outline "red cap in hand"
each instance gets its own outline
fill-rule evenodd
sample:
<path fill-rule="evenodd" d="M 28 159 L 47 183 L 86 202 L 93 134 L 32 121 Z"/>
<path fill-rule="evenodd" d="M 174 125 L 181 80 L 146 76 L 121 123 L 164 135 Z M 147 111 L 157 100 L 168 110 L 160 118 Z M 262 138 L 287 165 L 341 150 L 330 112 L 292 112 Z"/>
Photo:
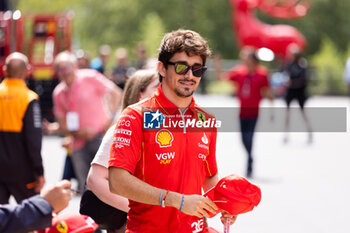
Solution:
<path fill-rule="evenodd" d="M 261 191 L 259 187 L 253 184 L 243 177 L 233 174 L 223 178 L 211 189 L 203 195 L 209 198 L 220 208 L 214 216 L 222 210 L 226 211 L 232 215 L 236 215 L 244 213 L 251 211 L 254 207 L 258 205 L 261 199 Z"/>

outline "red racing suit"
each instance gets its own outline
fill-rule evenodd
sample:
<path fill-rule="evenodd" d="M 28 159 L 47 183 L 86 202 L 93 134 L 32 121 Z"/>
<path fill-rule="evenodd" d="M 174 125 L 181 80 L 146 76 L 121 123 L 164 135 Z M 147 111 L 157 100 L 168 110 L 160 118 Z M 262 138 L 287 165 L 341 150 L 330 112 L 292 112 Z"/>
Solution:
<path fill-rule="evenodd" d="M 206 130 L 174 124 L 182 120 L 190 122 L 215 119 L 199 108 L 192 99 L 191 105 L 181 114 L 176 106 L 166 98 L 160 86 L 153 96 L 124 110 L 116 125 L 110 157 L 109 166 L 119 167 L 127 170 L 136 177 L 153 186 L 187 195 L 192 194 L 202 194 L 202 189 L 205 179 L 218 173 L 215 153 L 216 149 L 216 127 Z M 127 232 L 163 232 L 202 232 L 205 226 L 203 219 L 187 215 L 175 208 L 144 204 L 130 200 L 130 209 L 127 222 Z M 157 110 L 164 115 L 166 121 L 159 128 L 145 129 L 146 113 L 155 113 Z"/>

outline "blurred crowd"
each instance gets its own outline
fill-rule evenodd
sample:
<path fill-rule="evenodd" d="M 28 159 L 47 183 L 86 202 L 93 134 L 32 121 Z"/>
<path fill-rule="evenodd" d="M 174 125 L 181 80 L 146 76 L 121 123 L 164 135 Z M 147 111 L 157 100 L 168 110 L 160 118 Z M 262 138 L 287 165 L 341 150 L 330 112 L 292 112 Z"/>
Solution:
<path fill-rule="evenodd" d="M 112 55 L 110 45 L 101 45 L 98 52 L 98 57 L 91 59 L 86 51 L 78 50 L 74 53 L 66 51 L 60 53 L 55 57 L 54 68 L 56 74 L 61 82 L 57 85 L 52 94 L 55 120 L 53 122 L 41 117 L 39 101 L 39 96 L 26 86 L 26 81 L 31 69 L 28 59 L 24 54 L 17 52 L 10 54 L 6 59 L 4 70 L 5 77 L 0 86 L 1 112 L 0 128 L 2 137 L 0 149 L 1 153 L 0 203 L 0 232 L 26 232 L 51 226 L 52 213 L 57 213 L 67 206 L 72 194 L 80 195 L 84 193 L 91 162 L 100 146 L 105 133 L 109 128 L 108 151 L 112 140 L 115 121 L 123 108 L 151 95 L 159 85 L 158 76 L 155 70 L 155 65 L 148 62 L 144 45 L 140 43 L 135 50 L 137 59 L 132 66 L 128 56 L 128 51 L 124 48 L 120 48 L 115 51 L 115 65 L 112 70 L 106 68 L 108 61 Z M 44 169 L 41 154 L 42 138 L 43 134 L 55 134 L 63 137 L 62 144 L 67 153 L 61 182 L 43 189 L 45 184 Z M 53 218 L 52 223 L 69 220 L 75 228 L 71 228 L 69 232 L 83 230 L 90 224 L 89 232 L 96 230 L 97 226 L 91 218 L 87 219 L 75 214 Z M 108 165 L 104 165 L 106 170 L 98 170 L 99 166 L 91 171 L 97 183 L 106 181 Z M 125 232 L 127 201 L 125 205 L 116 205 L 121 211 L 117 210 L 124 216 L 122 224 L 118 226 L 119 232 Z M 71 188 L 70 179 L 77 179 L 77 187 Z M 11 196 L 15 199 L 18 205 L 8 204 Z M 2 101 L 10 97 L 15 96 L 12 101 Z M 107 183 L 104 191 L 97 189 L 103 192 L 109 192 Z M 127 95 L 122 102 L 122 94 Z M 24 222 L 19 225 L 15 222 Z M 114 219 L 111 224 L 116 224 Z"/>

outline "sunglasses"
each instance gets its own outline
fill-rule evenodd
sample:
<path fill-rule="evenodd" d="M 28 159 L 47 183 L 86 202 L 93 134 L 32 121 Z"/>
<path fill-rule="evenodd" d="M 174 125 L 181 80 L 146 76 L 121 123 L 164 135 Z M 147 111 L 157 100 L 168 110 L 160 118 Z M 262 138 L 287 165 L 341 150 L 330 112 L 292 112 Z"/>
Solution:
<path fill-rule="evenodd" d="M 206 66 L 196 65 L 190 66 L 186 64 L 182 63 L 175 63 L 168 61 L 167 64 L 172 65 L 174 65 L 175 71 L 177 74 L 184 75 L 191 69 L 192 70 L 192 74 L 196 77 L 202 77 L 205 72 L 207 69 L 207 67 Z"/>

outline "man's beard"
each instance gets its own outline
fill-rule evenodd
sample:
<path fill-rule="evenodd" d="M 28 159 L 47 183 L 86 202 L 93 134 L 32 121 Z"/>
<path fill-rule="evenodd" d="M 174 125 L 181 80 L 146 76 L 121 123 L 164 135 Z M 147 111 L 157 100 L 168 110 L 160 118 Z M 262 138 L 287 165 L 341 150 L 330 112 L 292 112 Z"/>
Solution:
<path fill-rule="evenodd" d="M 179 88 L 175 88 L 175 92 L 177 96 L 182 97 L 189 97 L 193 95 L 194 91 L 190 91 L 189 88 L 184 88 L 186 89 L 182 90 Z"/>
<path fill-rule="evenodd" d="M 184 89 L 181 89 L 177 87 L 176 89 L 175 87 L 175 92 L 177 96 L 187 98 L 185 97 L 189 97 L 192 96 L 195 90 L 191 91 L 190 90 L 190 89 L 185 87 Z M 182 81 L 187 81 L 189 80 L 184 79 L 180 79 L 179 82 Z M 192 80 L 190 80 L 190 82 L 194 82 L 192 83 L 196 84 L 196 81 Z"/>

